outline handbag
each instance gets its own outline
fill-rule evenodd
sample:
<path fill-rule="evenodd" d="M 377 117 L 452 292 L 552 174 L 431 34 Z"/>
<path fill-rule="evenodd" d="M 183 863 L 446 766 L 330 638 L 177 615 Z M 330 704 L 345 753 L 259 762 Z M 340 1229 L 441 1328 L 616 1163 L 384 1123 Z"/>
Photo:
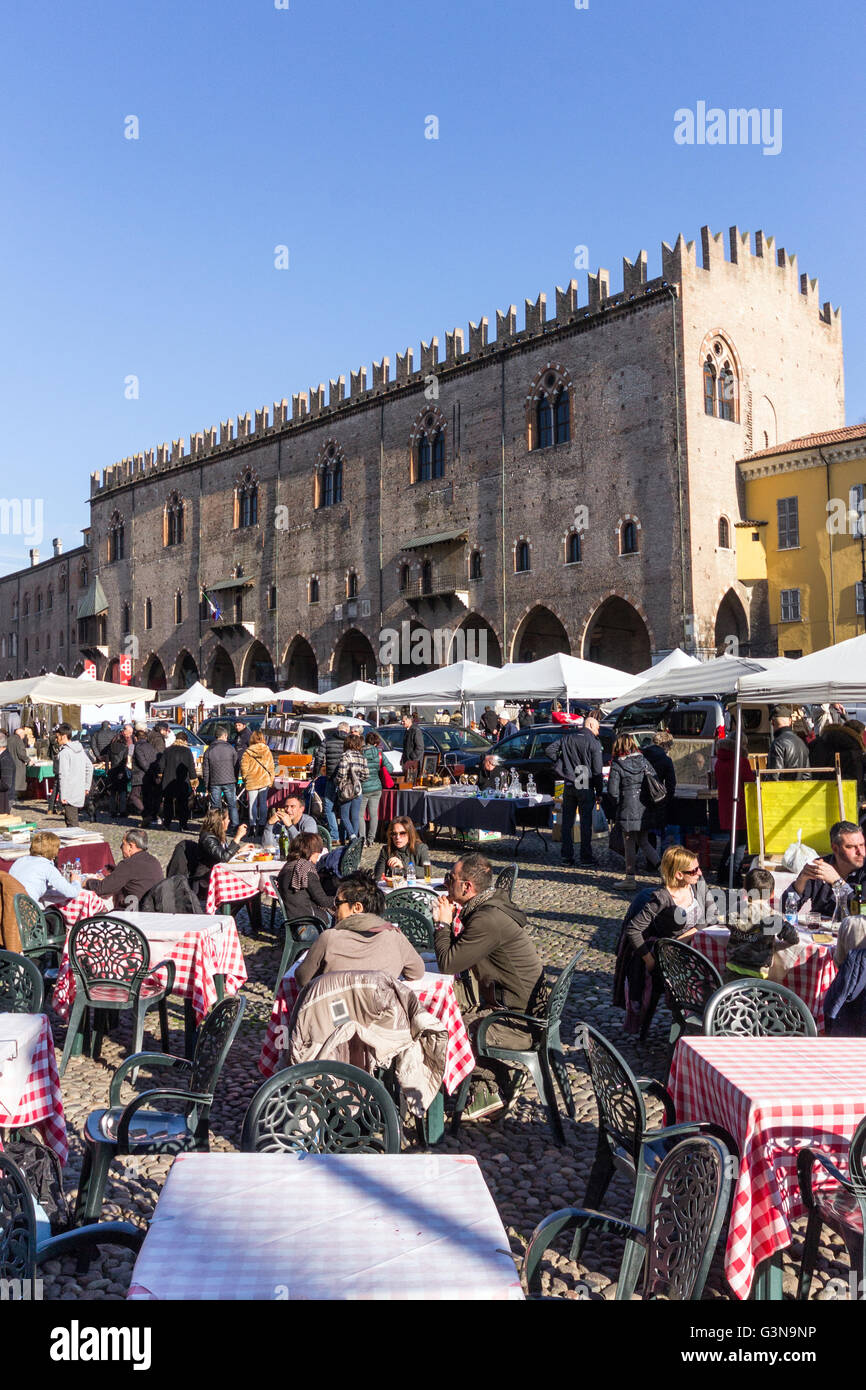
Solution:
<path fill-rule="evenodd" d="M 667 795 L 665 785 L 653 772 L 648 771 L 643 774 L 640 796 L 641 802 L 647 807 L 664 803 Z"/>
<path fill-rule="evenodd" d="M 393 789 L 395 785 L 394 779 L 388 767 L 385 763 L 383 758 L 380 754 L 379 763 L 379 773 L 383 788 L 388 789 Z"/>

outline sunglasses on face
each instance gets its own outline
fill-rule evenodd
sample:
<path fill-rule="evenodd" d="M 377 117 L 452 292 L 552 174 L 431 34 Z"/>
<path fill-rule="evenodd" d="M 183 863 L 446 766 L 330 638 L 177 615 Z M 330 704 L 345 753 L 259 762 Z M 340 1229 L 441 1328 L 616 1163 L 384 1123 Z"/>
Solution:
<path fill-rule="evenodd" d="M 683 872 L 685 876 L 694 876 L 699 875 L 701 871 L 699 866 L 688 870 L 684 870 Z"/>
<path fill-rule="evenodd" d="M 408 833 L 404 830 L 398 830 L 393 832 L 393 838 L 408 838 Z"/>

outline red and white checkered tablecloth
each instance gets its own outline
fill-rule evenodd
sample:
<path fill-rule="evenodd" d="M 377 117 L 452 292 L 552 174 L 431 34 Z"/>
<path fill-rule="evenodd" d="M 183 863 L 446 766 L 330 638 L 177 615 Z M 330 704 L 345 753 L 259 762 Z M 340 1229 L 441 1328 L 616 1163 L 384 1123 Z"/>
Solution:
<path fill-rule="evenodd" d="M 112 916 L 132 923 L 148 937 L 153 964 L 169 959 L 175 962 L 176 972 L 172 994 L 192 1000 L 197 1023 L 201 1023 L 218 998 L 214 976 L 223 975 L 225 995 L 237 993 L 248 977 L 235 921 L 231 916 L 113 912 Z M 63 1019 L 67 1019 L 75 992 L 75 981 L 68 962 L 68 937 L 52 999 L 54 1011 Z"/>
<path fill-rule="evenodd" d="M 281 861 L 265 861 L 247 866 L 234 866 L 230 863 L 216 864 L 211 870 L 205 907 L 207 914 L 214 914 L 223 904 L 239 902 L 263 894 L 278 897 L 274 879 L 284 865 Z"/>
<path fill-rule="evenodd" d="M 799 1150 L 808 1146 L 823 1150 L 845 1171 L 851 1137 L 866 1113 L 866 1039 L 831 1038 L 715 1038 L 681 1037 L 675 1051 L 669 1084 L 679 1121 L 712 1121 L 729 1130 L 737 1145 L 740 1157 L 725 1257 L 725 1274 L 736 1297 L 748 1298 L 756 1266 L 791 1244 L 791 1222 L 805 1214 L 797 1180 L 796 1161 Z M 815 1184 L 822 1185 L 819 1168 L 815 1170 Z"/>
<path fill-rule="evenodd" d="M 448 1035 L 445 1070 L 443 1080 L 448 1094 L 453 1094 L 474 1068 L 475 1062 L 469 1038 L 454 991 L 453 976 L 427 973 L 420 980 L 403 982 L 417 993 L 420 1001 L 428 1011 L 447 1025 Z M 286 1037 L 289 1022 L 299 991 L 291 971 L 281 980 L 275 999 L 266 1037 L 258 1063 L 259 1069 L 265 1077 L 271 1077 L 280 1067 L 280 1029 Z"/>
<path fill-rule="evenodd" d="M 826 944 L 808 942 L 801 940 L 804 957 L 785 975 L 784 985 L 801 998 L 806 1004 L 813 1016 L 819 1034 L 824 1032 L 823 1002 L 826 992 L 837 973 L 833 958 L 834 946 Z M 697 932 L 690 944 L 708 958 L 720 972 L 724 972 L 727 944 L 730 934 L 727 929 L 713 928 Z"/>
<path fill-rule="evenodd" d="M 51 1026 L 47 1015 L 42 1015 L 41 1029 L 33 1053 L 29 1075 L 17 1105 L 13 1110 L 8 1110 L 0 1103 L 0 1128 L 18 1128 L 33 1126 L 39 1130 L 46 1144 L 56 1152 L 61 1162 L 65 1164 L 68 1154 L 65 1119 Z M 14 1037 L 24 1020 L 31 1020 L 31 1015 L 3 1014 L 0 1018 L 0 1038 Z"/>

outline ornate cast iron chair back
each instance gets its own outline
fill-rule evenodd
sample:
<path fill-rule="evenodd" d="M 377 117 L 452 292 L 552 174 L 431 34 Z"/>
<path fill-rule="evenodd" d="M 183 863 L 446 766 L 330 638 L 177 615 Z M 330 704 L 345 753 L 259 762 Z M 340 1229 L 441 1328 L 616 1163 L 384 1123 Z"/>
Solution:
<path fill-rule="evenodd" d="M 240 1148 L 244 1152 L 382 1153 L 400 1153 L 400 1122 L 396 1107 L 382 1083 L 355 1066 L 337 1062 L 312 1062 L 294 1066 L 276 1074 L 257 1091 L 245 1117 Z"/>
<path fill-rule="evenodd" d="M 704 1033 L 709 1036 L 751 1037 L 766 1036 L 817 1036 L 817 1029 L 813 1018 L 804 1002 L 781 984 L 769 980 L 745 979 L 724 985 L 713 994 L 707 1004 L 704 1019 Z"/>
<path fill-rule="evenodd" d="M 433 920 L 424 912 L 404 902 L 392 905 L 391 898 L 397 895 L 390 895 L 386 902 L 386 919 L 397 925 L 418 952 L 433 950 Z"/>
<path fill-rule="evenodd" d="M 700 952 L 684 943 L 672 938 L 662 938 L 656 943 L 655 954 L 675 1019 L 681 1030 L 687 1026 L 689 1014 L 703 1018 L 705 1006 L 713 993 L 722 987 L 722 978 L 715 966 Z"/>
<path fill-rule="evenodd" d="M 694 1137 L 677 1144 L 660 1165 L 650 1196 L 647 1223 L 647 1252 L 643 1299 L 687 1300 L 700 1296 L 726 1214 L 732 1176 L 729 1171 L 728 1150 L 717 1140 L 706 1137 Z"/>
<path fill-rule="evenodd" d="M 616 1049 L 596 1030 L 585 1023 L 580 1031 L 599 1113 L 599 1123 L 613 1148 L 625 1148 L 637 1166 L 639 1160 L 642 1135 L 647 1127 L 645 1104 L 633 1073 Z"/>
<path fill-rule="evenodd" d="M 70 963 L 76 977 L 77 987 L 83 989 L 85 1000 L 90 1004 L 92 987 L 109 984 L 117 986 L 129 1000 L 135 998 L 150 968 L 150 947 L 147 939 L 141 931 L 130 923 L 108 915 L 85 919 L 75 925 L 70 932 L 68 950 Z M 95 1000 L 97 1006 L 103 1001 Z"/>
<path fill-rule="evenodd" d="M 243 996 L 237 994 L 228 997 L 215 1004 L 199 1029 L 190 1073 L 189 1090 L 194 1093 L 213 1095 L 222 1068 L 240 1025 L 246 1002 Z"/>
<path fill-rule="evenodd" d="M 386 913 L 397 907 L 406 905 L 423 914 L 433 923 L 433 907 L 439 898 L 436 890 L 418 885 L 412 887 L 400 888 L 387 895 L 386 900 Z"/>
<path fill-rule="evenodd" d="M 0 1151 L 0 1279 L 19 1281 L 20 1288 L 28 1279 L 31 1283 L 30 1298 L 35 1297 L 35 1278 L 36 1226 L 32 1199 L 24 1176 L 13 1161 Z"/>
<path fill-rule="evenodd" d="M 497 876 L 495 882 L 495 888 L 499 891 L 506 891 L 512 898 L 514 889 L 518 876 L 518 865 L 513 863 L 502 870 Z"/>
<path fill-rule="evenodd" d="M 37 965 L 27 957 L 0 949 L 0 1012 L 19 1013 L 40 1013 L 43 1007 L 44 989 L 42 978 Z"/>

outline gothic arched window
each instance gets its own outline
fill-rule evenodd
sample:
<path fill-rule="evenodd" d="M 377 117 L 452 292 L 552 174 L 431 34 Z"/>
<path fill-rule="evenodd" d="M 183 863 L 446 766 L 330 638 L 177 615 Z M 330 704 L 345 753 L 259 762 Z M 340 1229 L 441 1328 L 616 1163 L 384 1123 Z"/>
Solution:
<path fill-rule="evenodd" d="M 120 512 L 116 511 L 112 514 L 108 534 L 108 562 L 112 563 L 124 559 L 124 544 L 125 540 L 123 519 Z"/>
<path fill-rule="evenodd" d="M 251 469 L 246 469 L 238 481 L 235 492 L 235 529 L 249 528 L 258 525 L 258 484 Z"/>
<path fill-rule="evenodd" d="M 167 547 L 181 544 L 184 539 L 184 504 L 178 492 L 172 492 L 166 504 L 164 516 L 164 545 Z"/>

